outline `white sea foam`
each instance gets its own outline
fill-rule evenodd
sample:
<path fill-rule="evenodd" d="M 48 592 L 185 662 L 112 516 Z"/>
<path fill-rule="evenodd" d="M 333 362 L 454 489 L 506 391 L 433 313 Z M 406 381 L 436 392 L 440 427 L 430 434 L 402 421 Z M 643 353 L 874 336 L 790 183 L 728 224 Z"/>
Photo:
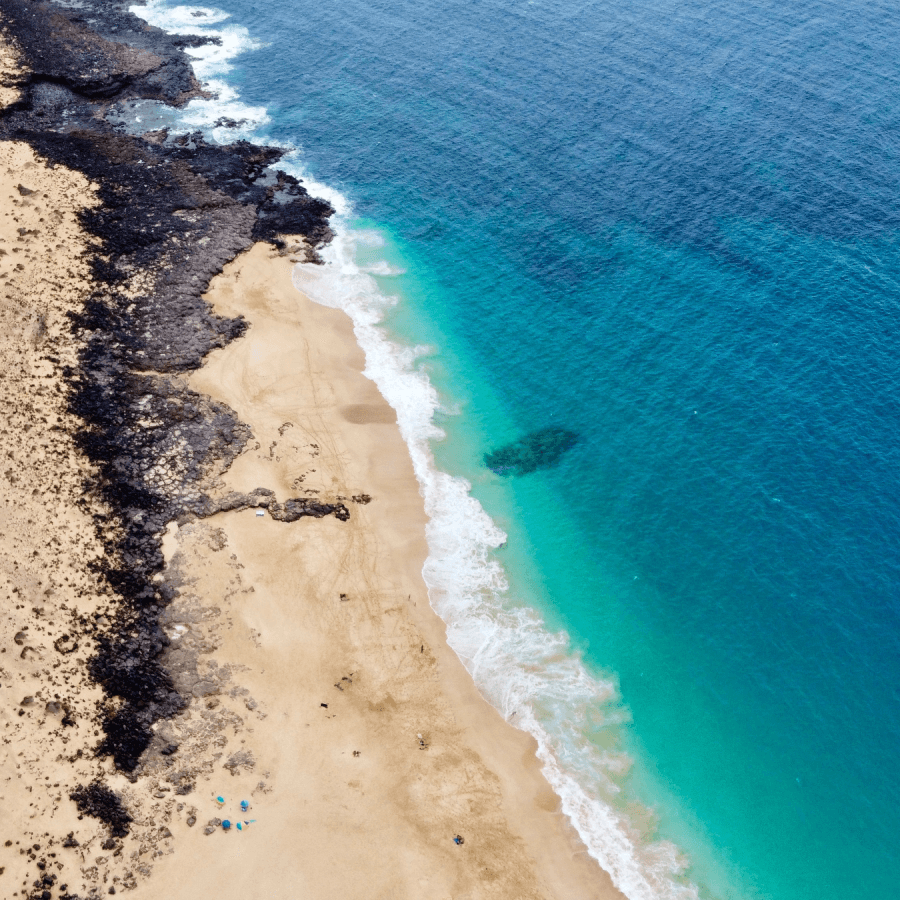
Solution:
<path fill-rule="evenodd" d="M 391 264 L 383 260 L 368 265 L 362 270 L 370 274 L 383 277 L 397 277 L 406 274 L 406 270 Z"/>
<path fill-rule="evenodd" d="M 367 358 L 365 371 L 397 413 L 399 426 L 408 447 L 429 517 L 427 532 L 429 554 L 423 572 L 433 607 L 447 624 L 448 640 L 484 694 L 508 720 L 535 736 L 544 772 L 590 852 L 630 900 L 695 900 L 697 889 L 679 878 L 685 864 L 675 846 L 641 832 L 620 809 L 621 779 L 631 764 L 625 755 L 601 751 L 587 736 L 597 727 L 627 720 L 613 684 L 593 676 L 573 651 L 565 634 L 549 632 L 535 611 L 511 604 L 505 572 L 492 552 L 507 539 L 470 492 L 470 483 L 436 468 L 430 442 L 445 436 L 434 420 L 435 411 L 452 414 L 416 362 L 428 348 L 407 346 L 392 339 L 380 323 L 397 298 L 381 294 L 374 276 L 403 274 L 386 261 L 357 264 L 357 248 L 383 247 L 385 238 L 376 230 L 351 228 L 352 205 L 339 192 L 308 177 L 297 148 L 284 148 L 289 151 L 278 165 L 303 180 L 310 193 L 328 200 L 337 211 L 332 224 L 337 238 L 323 251 L 325 265 L 297 265 L 294 284 L 317 303 L 344 310 L 353 321 L 354 333 Z M 215 100 L 191 101 L 179 118 L 184 130 L 199 128 L 218 141 L 234 139 L 235 130 L 214 127 L 220 117 L 248 120 L 240 135 L 257 142 L 273 142 L 254 131 L 269 121 L 265 108 L 245 106 L 224 80 L 234 56 L 260 46 L 239 26 L 218 27 L 228 15 L 206 7 L 170 7 L 158 0 L 131 9 L 135 14 L 170 32 L 207 34 L 222 37 L 222 46 L 191 49 L 198 78 L 219 95 Z"/>
<path fill-rule="evenodd" d="M 241 102 L 237 93 L 224 78 L 232 69 L 231 61 L 242 53 L 262 48 L 264 44 L 253 39 L 245 27 L 233 24 L 217 27 L 229 18 L 229 14 L 212 8 L 195 6 L 168 6 L 160 0 L 151 0 L 146 6 L 133 6 L 130 11 L 167 32 L 182 34 L 197 34 L 218 39 L 220 44 L 208 44 L 184 51 L 191 57 L 194 71 L 203 88 L 214 96 L 210 98 L 194 98 L 180 111 L 179 123 L 186 131 L 202 130 L 215 140 L 224 143 L 240 137 L 249 139 L 270 121 L 266 108 L 250 106 Z M 223 118 L 239 123 L 237 127 L 215 126 Z"/>
<path fill-rule="evenodd" d="M 371 247 L 382 247 L 386 244 L 383 235 L 374 229 L 355 229 L 354 232 L 355 241 L 357 245 Z"/>
<path fill-rule="evenodd" d="M 511 605 L 504 570 L 491 552 L 507 539 L 471 494 L 468 481 L 440 471 L 435 465 L 430 442 L 444 436 L 433 420 L 437 409 L 447 412 L 425 373 L 415 367 L 425 348 L 408 347 L 393 340 L 379 324 L 395 299 L 383 295 L 368 270 L 355 264 L 356 233 L 344 222 L 337 222 L 337 238 L 324 252 L 325 266 L 301 264 L 295 268 L 294 284 L 316 302 L 344 310 L 353 320 L 355 334 L 366 355 L 366 372 L 397 412 L 398 423 L 409 449 L 430 521 L 427 527 L 429 554 L 423 572 L 432 604 L 447 624 L 449 641 L 486 697 L 513 723 L 536 737 L 544 772 L 589 850 L 630 900 L 693 900 L 697 890 L 676 877 L 685 867 L 676 847 L 639 833 L 616 808 L 619 780 L 630 764 L 621 754 L 603 753 L 587 738 L 586 730 L 625 719 L 613 685 L 592 676 L 573 652 L 566 635 L 549 633 L 535 611 Z"/>

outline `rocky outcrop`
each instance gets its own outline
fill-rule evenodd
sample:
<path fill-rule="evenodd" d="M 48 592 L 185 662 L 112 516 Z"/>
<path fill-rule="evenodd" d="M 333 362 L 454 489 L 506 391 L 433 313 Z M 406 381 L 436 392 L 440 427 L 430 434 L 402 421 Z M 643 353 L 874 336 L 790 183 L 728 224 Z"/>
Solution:
<path fill-rule="evenodd" d="M 154 723 L 178 712 L 186 704 L 161 660 L 169 641 L 159 620 L 174 591 L 156 577 L 162 569 L 161 538 L 169 521 L 231 509 L 263 506 L 278 521 L 291 522 L 303 516 L 349 518 L 346 506 L 297 498 L 279 505 L 269 491 L 217 498 L 210 488 L 251 437 L 232 410 L 189 389 L 179 375 L 200 367 L 206 354 L 243 334 L 245 322 L 215 315 L 202 297 L 222 266 L 257 240 L 281 246 L 282 234 L 301 235 L 312 252 L 330 238 L 330 205 L 309 195 L 299 180 L 275 168 L 284 151 L 240 142 L 227 146 L 211 145 L 201 135 L 127 134 L 110 114 L 114 103 L 138 98 L 178 105 L 202 93 L 182 48 L 197 41 L 168 35 L 133 16 L 123 3 L 83 0 L 76 8 L 27 0 L 0 0 L 0 19 L 25 68 L 17 81 L 22 98 L 0 114 L 0 139 L 26 141 L 44 158 L 85 174 L 98 188 L 99 205 L 83 213 L 82 224 L 95 241 L 91 257 L 92 289 L 88 303 L 72 319 L 72 336 L 79 348 L 78 363 L 65 369 L 70 409 L 81 422 L 74 439 L 96 473 L 84 490 L 102 502 L 112 515 L 93 517 L 106 554 L 97 567 L 116 600 L 106 625 L 90 634 L 96 648 L 89 672 L 107 693 L 97 753 L 111 755 L 120 769 L 131 773 L 152 741 Z"/>
<path fill-rule="evenodd" d="M 182 50 L 185 45 L 198 43 L 197 39 L 175 38 L 151 27 L 127 10 L 129 4 L 112 2 L 87 2 L 64 6 L 27 0 L 4 0 L 2 7 L 7 30 L 21 49 L 33 83 L 44 81 L 62 85 L 88 98 L 135 98 L 156 99 L 179 105 L 203 93 Z"/>
<path fill-rule="evenodd" d="M 70 795 L 81 814 L 91 816 L 104 822 L 109 827 L 112 838 L 122 837 L 128 834 L 132 818 L 123 805 L 121 800 L 117 794 L 101 783 L 96 782 L 89 785 L 77 787 Z"/>

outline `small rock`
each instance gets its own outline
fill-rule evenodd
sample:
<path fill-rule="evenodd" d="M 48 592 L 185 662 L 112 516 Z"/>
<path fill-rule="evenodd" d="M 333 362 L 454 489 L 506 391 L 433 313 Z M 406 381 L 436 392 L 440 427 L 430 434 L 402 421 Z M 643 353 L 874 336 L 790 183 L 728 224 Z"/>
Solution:
<path fill-rule="evenodd" d="M 78 643 L 71 639 L 70 635 L 64 634 L 54 642 L 54 647 L 60 654 L 68 654 L 73 652 L 78 649 Z"/>
<path fill-rule="evenodd" d="M 196 817 L 192 815 L 187 818 L 186 823 L 189 827 L 193 827 L 196 822 Z"/>
<path fill-rule="evenodd" d="M 255 765 L 255 760 L 251 752 L 247 750 L 235 752 L 225 763 L 224 767 L 229 770 L 232 775 L 237 775 L 239 769 L 244 768 L 251 770 Z"/>

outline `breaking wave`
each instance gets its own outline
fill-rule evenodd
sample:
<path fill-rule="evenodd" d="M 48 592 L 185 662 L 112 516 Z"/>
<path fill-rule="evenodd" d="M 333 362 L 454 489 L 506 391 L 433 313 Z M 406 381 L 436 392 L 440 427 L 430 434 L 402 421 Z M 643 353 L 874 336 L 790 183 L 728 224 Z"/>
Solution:
<path fill-rule="evenodd" d="M 385 246 L 378 230 L 352 227 L 352 204 L 336 190 L 310 179 L 303 169 L 300 151 L 290 147 L 278 166 L 301 178 L 310 193 L 327 200 L 336 208 L 334 241 L 323 251 L 324 265 L 297 264 L 294 285 L 315 302 L 347 312 L 366 359 L 365 373 L 395 410 L 425 502 L 429 553 L 423 572 L 432 605 L 447 625 L 448 640 L 485 696 L 509 722 L 535 736 L 543 771 L 586 846 L 629 900 L 696 900 L 698 890 L 680 877 L 687 863 L 673 843 L 653 840 L 649 827 L 639 827 L 623 809 L 621 779 L 632 763 L 624 754 L 600 750 L 588 736 L 598 726 L 624 724 L 628 718 L 613 683 L 590 674 L 564 633 L 550 633 L 535 610 L 514 605 L 504 570 L 493 553 L 507 538 L 472 495 L 468 481 L 439 470 L 435 464 L 430 442 L 445 436 L 434 420 L 434 413 L 453 414 L 416 362 L 428 349 L 395 342 L 381 325 L 386 311 L 399 300 L 381 293 L 374 276 L 402 276 L 405 271 L 385 261 L 357 264 L 357 249 Z M 168 32 L 201 34 L 219 38 L 221 43 L 189 49 L 197 76 L 216 99 L 195 99 L 179 112 L 174 128 L 202 131 L 221 144 L 241 137 L 255 142 L 285 146 L 259 133 L 271 121 L 266 108 L 246 106 L 226 80 L 234 56 L 261 47 L 244 27 L 225 23 L 229 15 L 209 7 L 169 6 L 158 0 L 130 11 Z"/>

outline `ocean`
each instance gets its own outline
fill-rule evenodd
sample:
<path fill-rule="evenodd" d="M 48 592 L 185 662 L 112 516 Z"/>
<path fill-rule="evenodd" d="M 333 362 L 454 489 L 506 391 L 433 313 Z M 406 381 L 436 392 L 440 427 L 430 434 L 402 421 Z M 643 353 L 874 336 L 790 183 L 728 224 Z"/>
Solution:
<path fill-rule="evenodd" d="M 337 236 L 322 267 L 299 266 L 294 281 L 315 300 L 346 309 L 367 356 L 367 371 L 397 411 L 431 519 L 425 577 L 451 642 L 486 696 L 514 723 L 535 733 L 546 773 L 586 843 L 630 900 L 839 900 L 897 896 L 900 737 L 900 351 L 895 323 L 900 305 L 900 29 L 895 5 L 874 2 L 580 2 L 576 0 L 334 0 L 330 3 L 219 0 L 215 9 L 154 2 L 134 11 L 167 30 L 218 34 L 222 45 L 196 49 L 197 71 L 219 94 L 175 113 L 133 103 L 122 118 L 200 129 L 221 142 L 241 137 L 292 148 L 284 164 L 337 206 Z M 549 450 L 546 435 L 572 435 Z"/>

